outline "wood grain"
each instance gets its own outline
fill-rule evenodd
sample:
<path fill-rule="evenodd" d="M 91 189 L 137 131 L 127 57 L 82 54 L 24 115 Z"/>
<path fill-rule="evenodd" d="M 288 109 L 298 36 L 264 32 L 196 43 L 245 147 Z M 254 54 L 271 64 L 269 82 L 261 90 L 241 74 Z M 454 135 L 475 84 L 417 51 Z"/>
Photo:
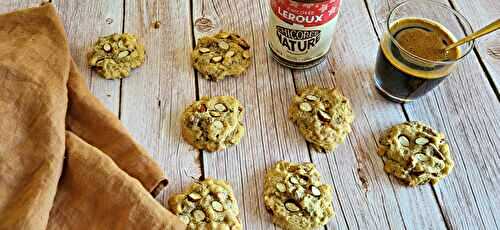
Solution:
<path fill-rule="evenodd" d="M 475 54 L 472 53 L 458 65 L 458 69 L 443 83 L 428 95 L 414 103 L 405 105 L 405 109 L 410 120 L 421 120 L 444 132 L 448 138 L 456 165 L 454 171 L 442 182 L 434 187 L 439 203 L 447 224 L 449 228 L 466 229 L 474 226 L 480 229 L 499 228 L 499 213 L 495 211 L 499 208 L 500 201 L 494 194 L 500 193 L 500 167 L 496 164 L 499 160 L 500 126 L 500 105 Z M 371 12 L 387 12 L 386 6 L 376 6 L 377 1 L 367 1 Z M 375 26 L 380 37 L 382 26 Z M 394 6 L 397 2 L 389 1 L 390 5 Z"/>
<path fill-rule="evenodd" d="M 198 82 L 200 96 L 211 95 L 231 95 L 237 97 L 245 107 L 244 123 L 247 131 L 240 144 L 223 152 L 215 153 L 203 153 L 204 172 L 206 177 L 212 177 L 225 179 L 232 185 L 237 198 L 241 212 L 240 217 L 246 229 L 273 229 L 269 214 L 265 210 L 262 198 L 263 188 L 263 180 L 266 170 L 279 160 L 302 162 L 310 161 L 308 150 L 304 141 L 296 132 L 294 126 L 287 120 L 287 110 L 290 99 L 295 93 L 294 85 L 291 71 L 276 64 L 268 54 L 265 37 L 266 17 L 266 6 L 253 1 L 225 1 L 219 0 L 209 1 L 202 1 L 193 1 L 193 21 L 203 17 L 210 19 L 215 25 L 211 31 L 205 33 L 195 26 L 195 37 L 199 38 L 207 34 L 214 33 L 221 29 L 234 31 L 245 37 L 253 49 L 254 56 L 252 65 L 247 73 L 238 78 L 231 78 L 215 83 L 199 78 Z"/>
<path fill-rule="evenodd" d="M 494 0 L 477 0 L 473 1 L 461 0 L 450 0 L 455 9 L 464 15 L 469 21 L 474 29 L 477 30 L 495 20 L 500 18 L 500 1 Z M 484 64 L 489 74 L 497 88 L 497 93 L 500 86 L 500 32 L 496 32 L 480 39 L 476 43 L 476 47 L 480 58 Z"/>
<path fill-rule="evenodd" d="M 353 130 L 344 144 L 333 153 L 328 154 L 312 153 L 313 162 L 320 166 L 322 172 L 335 187 L 337 197 L 341 208 L 336 210 L 343 215 L 347 221 L 347 226 L 337 225 L 341 223 L 332 223 L 327 226 L 331 229 L 341 228 L 346 229 L 446 229 L 443 219 L 431 187 L 426 185 L 416 188 L 409 188 L 400 184 L 393 178 L 388 176 L 383 170 L 383 162 L 377 154 L 377 147 L 378 139 L 383 131 L 393 125 L 406 121 L 404 114 L 400 105 L 389 102 L 384 99 L 377 93 L 372 80 L 378 46 L 378 41 L 363 1 L 344 2 L 331 50 L 325 63 L 311 70 L 294 72 L 296 83 L 299 88 L 312 84 L 338 88 L 343 94 L 349 98 L 356 114 L 356 118 L 353 124 Z"/>
<path fill-rule="evenodd" d="M 179 0 L 164 1 L 160 0 L 155 1 L 127 0 L 125 4 L 125 27 L 124 31 L 138 35 L 145 46 L 147 54 L 146 61 L 142 67 L 134 70 L 129 78 L 123 80 L 121 105 L 121 118 L 123 122 L 130 130 L 139 143 L 143 144 L 164 169 L 169 181 L 167 188 L 158 198 L 165 204 L 169 196 L 186 188 L 192 181 L 191 176 L 198 178 L 201 174 L 199 154 L 183 141 L 180 134 L 180 116 L 185 106 L 194 100 L 196 94 L 194 73 L 191 67 L 189 58 L 192 47 L 192 39 L 189 1 Z M 158 29 L 152 25 L 157 21 L 161 22 Z"/>
<path fill-rule="evenodd" d="M 108 81 L 96 76 L 95 72 L 91 71 L 87 66 L 87 62 L 86 58 L 89 50 L 98 37 L 116 32 L 120 33 L 122 31 L 123 15 L 123 2 L 119 1 L 96 1 L 92 0 L 78 1 L 53 0 L 52 2 L 58 11 L 59 16 L 63 22 L 69 42 L 72 56 L 79 68 L 93 94 L 103 102 L 107 108 L 118 115 L 120 96 L 120 81 Z M 22 8 L 39 6 L 43 1 L 37 0 L 9 1 L 0 1 L 0 14 Z M 112 19 L 112 23 L 108 23 L 108 19 Z"/>
<path fill-rule="evenodd" d="M 53 0 L 52 2 L 57 9 L 64 24 L 72 56 L 82 74 L 86 79 L 88 86 L 93 94 L 113 112 L 118 115 L 120 103 L 120 86 L 121 82 L 118 80 L 106 80 L 98 76 L 95 71 L 91 71 L 88 67 L 87 58 L 88 53 L 99 36 L 105 36 L 114 33 L 121 33 L 123 25 L 123 1 L 97 1 L 91 0 L 75 1 Z"/>
<path fill-rule="evenodd" d="M 389 8 L 400 1 L 355 0 L 344 1 L 335 39 L 326 61 L 319 66 L 305 71 L 292 71 L 279 65 L 273 61 L 268 50 L 265 31 L 267 24 L 268 0 L 251 1 L 203 0 L 140 0 L 108 1 L 94 0 L 76 1 L 54 0 L 68 35 L 72 54 L 95 95 L 117 114 L 139 143 L 143 144 L 164 169 L 170 181 L 169 186 L 157 199 L 165 205 L 169 196 L 186 188 L 194 179 L 202 176 L 225 179 L 233 186 L 241 211 L 240 217 L 246 229 L 275 229 L 264 207 L 262 197 L 264 172 L 278 160 L 315 163 L 322 174 L 324 180 L 334 186 L 334 205 L 337 215 L 326 229 L 500 229 L 500 223 L 500 175 L 500 104 L 486 74 L 499 86 L 500 61 L 488 51 L 498 47 L 498 34 L 491 35 L 477 44 L 477 52 L 468 56 L 442 85 L 427 96 L 414 103 L 402 106 L 386 101 L 376 93 L 372 80 L 375 58 L 384 20 Z M 408 189 L 383 172 L 383 163 L 376 153 L 378 139 L 382 130 L 408 119 L 423 121 L 444 132 L 448 138 L 457 165 L 452 174 L 436 186 L 427 185 Z M 313 84 L 337 88 L 350 99 L 356 114 L 353 130 L 345 142 L 332 153 L 324 154 L 312 151 L 287 117 L 287 111 L 291 98 L 298 89 Z M 202 153 L 193 149 L 182 140 L 180 133 L 180 116 L 184 108 L 199 96 L 230 95 L 237 97 L 245 107 L 244 123 L 248 131 L 239 145 L 219 153 Z M 244 36 L 252 47 L 254 52 L 253 63 L 248 72 L 240 77 L 213 83 L 196 76 L 190 62 L 190 53 L 197 38 L 216 32 L 220 29 L 234 31 Z M 86 67 L 86 53 L 98 36 L 124 31 L 137 34 L 146 46 L 147 56 L 146 63 L 122 81 L 109 81 L 99 78 Z M 450 0 L 454 7 L 465 15 L 476 29 L 499 16 L 500 2 L 493 0 Z M 40 4 L 40 0 L 0 1 L 0 13 Z M 208 19 L 212 24 L 200 24 L 199 18 Z M 159 29 L 152 26 L 155 21 L 161 22 Z"/>

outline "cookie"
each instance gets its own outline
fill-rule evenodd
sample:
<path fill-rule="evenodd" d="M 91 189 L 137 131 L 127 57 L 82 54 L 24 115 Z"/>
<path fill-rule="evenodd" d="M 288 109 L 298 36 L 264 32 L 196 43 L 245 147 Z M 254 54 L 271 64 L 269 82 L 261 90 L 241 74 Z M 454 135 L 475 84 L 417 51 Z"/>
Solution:
<path fill-rule="evenodd" d="M 145 59 L 145 53 L 144 46 L 138 42 L 137 36 L 128 33 L 120 34 L 116 34 L 116 33 L 108 36 L 100 37 L 94 45 L 92 50 L 88 56 L 88 62 L 90 67 L 96 70 L 99 75 L 106 79 L 117 79 L 129 76 L 131 69 L 136 68 L 143 64 Z"/>
<path fill-rule="evenodd" d="M 211 152 L 224 150 L 228 147 L 239 143 L 246 130 L 241 121 L 243 116 L 244 110 L 240 103 L 236 98 L 229 96 L 216 96 L 214 97 L 203 97 L 186 108 L 182 116 L 182 134 L 185 140 L 197 149 L 204 150 Z"/>
<path fill-rule="evenodd" d="M 448 175 L 453 168 L 454 163 L 451 157 L 448 145 L 443 134 L 420 122 L 407 122 L 393 126 L 382 135 L 379 140 L 379 148 L 378 153 L 382 158 L 384 162 L 384 170 L 388 173 L 393 175 L 408 185 L 412 186 L 421 185 L 430 182 L 434 184 Z"/>
<path fill-rule="evenodd" d="M 320 178 L 320 174 L 312 163 L 293 163 L 280 161 L 269 170 L 265 176 L 264 191 L 264 201 L 266 209 L 271 213 L 273 222 L 281 228 L 289 230 L 306 230 L 319 228 L 327 223 L 335 214 L 332 205 L 332 190 L 329 185 L 321 183 Z"/>
<path fill-rule="evenodd" d="M 200 229 L 217 229 L 238 230 L 243 229 L 238 218 L 239 212 L 238 206 L 232 190 L 231 186 L 222 180 L 206 179 L 206 180 L 195 183 L 183 193 L 171 197 L 168 202 L 170 210 L 182 220 L 187 225 L 187 229 L 197 230 Z"/>
<path fill-rule="evenodd" d="M 325 88 L 321 88 L 317 86 L 310 86 L 300 91 L 299 94 L 293 97 L 289 110 L 289 118 L 298 128 L 300 132 L 309 143 L 318 151 L 329 151 L 334 150 L 337 145 L 343 142 L 348 134 L 351 130 L 351 124 L 354 118 L 351 106 L 348 100 L 343 96 L 337 90 Z"/>
<path fill-rule="evenodd" d="M 203 78 L 214 81 L 221 80 L 228 76 L 235 77 L 245 72 L 251 63 L 251 58 L 250 47 L 246 41 L 237 34 L 220 31 L 217 35 L 204 37 L 199 39 L 195 48 L 192 54 L 192 60 L 194 68 L 200 73 Z"/>

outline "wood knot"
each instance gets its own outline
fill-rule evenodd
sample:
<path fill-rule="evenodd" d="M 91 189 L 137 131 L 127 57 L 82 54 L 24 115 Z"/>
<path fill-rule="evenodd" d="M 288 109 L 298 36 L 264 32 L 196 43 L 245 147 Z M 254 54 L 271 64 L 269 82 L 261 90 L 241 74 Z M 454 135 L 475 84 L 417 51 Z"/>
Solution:
<path fill-rule="evenodd" d="M 370 185 L 369 181 L 368 180 L 368 176 L 366 172 L 366 170 L 363 164 L 362 163 L 358 163 L 357 172 L 360 183 L 361 181 L 361 186 L 365 192 L 366 193 L 368 192 Z"/>
<path fill-rule="evenodd" d="M 489 55 L 496 59 L 500 59 L 500 46 L 496 47 L 491 47 L 487 49 L 487 51 L 488 55 Z"/>
<path fill-rule="evenodd" d="M 153 27 L 156 29 L 159 29 L 161 25 L 161 22 L 160 21 L 156 21 L 153 23 Z"/>
<path fill-rule="evenodd" d="M 113 19 L 112 18 L 108 18 L 104 21 L 108 24 L 112 24 L 113 23 Z"/>
<path fill-rule="evenodd" d="M 196 19 L 194 24 L 198 31 L 203 32 L 208 32 L 214 29 L 215 28 L 214 23 L 210 19 L 204 17 Z"/>

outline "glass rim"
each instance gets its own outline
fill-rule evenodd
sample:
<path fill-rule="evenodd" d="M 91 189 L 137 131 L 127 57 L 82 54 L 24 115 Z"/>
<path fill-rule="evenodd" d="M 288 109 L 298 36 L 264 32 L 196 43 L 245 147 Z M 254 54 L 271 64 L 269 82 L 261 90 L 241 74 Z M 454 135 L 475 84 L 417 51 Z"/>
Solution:
<path fill-rule="evenodd" d="M 467 30 L 468 29 L 470 30 L 470 34 L 474 32 L 472 26 L 468 20 L 459 12 L 455 10 L 447 5 L 443 3 L 432 0 L 405 0 L 394 7 L 390 11 L 386 21 L 386 29 L 391 40 L 393 44 L 395 44 L 399 49 L 403 51 L 408 55 L 418 60 L 434 64 L 451 64 L 456 62 L 462 59 L 470 53 L 473 49 L 475 44 L 474 40 L 464 43 L 468 45 L 467 50 L 463 52 L 461 56 L 455 59 L 447 61 L 441 61 L 429 60 L 416 55 L 410 52 L 400 45 L 394 37 L 390 31 L 390 27 L 391 25 L 390 20 L 397 9 L 408 3 L 417 2 L 421 2 L 425 1 L 435 5 L 443 8 L 451 12 L 454 16 L 458 18 L 458 23 L 463 26 L 468 28 L 462 28 L 466 36 L 468 35 Z"/>

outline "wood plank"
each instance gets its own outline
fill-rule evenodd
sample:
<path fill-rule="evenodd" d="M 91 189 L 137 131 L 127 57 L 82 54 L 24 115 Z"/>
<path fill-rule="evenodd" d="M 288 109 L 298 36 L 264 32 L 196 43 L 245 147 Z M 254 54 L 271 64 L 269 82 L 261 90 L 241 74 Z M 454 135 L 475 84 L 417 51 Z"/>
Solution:
<path fill-rule="evenodd" d="M 8 0 L 6 1 L 1 1 L 0 4 L 0 12 L 1 14 L 11 12 L 15 10 L 30 7 L 35 7 L 40 5 L 41 1 L 37 0 L 30 0 L 20 1 L 12 0 Z"/>
<path fill-rule="evenodd" d="M 180 132 L 180 116 L 185 106 L 194 100 L 196 94 L 194 73 L 190 64 L 190 51 L 192 47 L 192 36 L 190 22 L 190 10 L 189 1 L 179 0 L 164 1 L 160 0 L 151 1 L 127 0 L 125 4 L 125 32 L 137 34 L 145 45 L 147 54 L 146 61 L 143 66 L 133 71 L 130 77 L 123 80 L 121 116 L 123 122 L 139 143 L 143 144 L 161 166 L 169 179 L 169 184 L 164 192 L 158 197 L 165 205 L 169 195 L 180 191 L 193 182 L 189 176 L 199 177 L 201 173 L 199 154 L 182 140 Z M 154 28 L 153 23 L 157 21 L 161 22 L 159 28 Z"/>
<path fill-rule="evenodd" d="M 467 229 L 473 226 L 480 229 L 499 228 L 500 219 L 497 211 L 500 206 L 500 201 L 494 194 L 499 194 L 500 170 L 496 162 L 500 161 L 500 151 L 498 147 L 500 143 L 500 106 L 495 94 L 483 71 L 475 54 L 471 54 L 458 65 L 458 69 L 439 87 L 425 97 L 414 103 L 405 105 L 410 120 L 421 120 L 442 131 L 447 135 L 456 165 L 454 170 L 449 177 L 434 187 L 442 211 L 448 226 L 452 228 Z M 377 6 L 377 1 L 368 1 L 368 5 L 373 15 L 382 15 L 387 13 L 387 6 Z M 379 24 L 376 28 L 380 36 L 381 28 Z M 391 6 L 396 5 L 395 1 L 389 1 Z M 374 21 L 380 22 L 374 17 Z"/>
<path fill-rule="evenodd" d="M 96 76 L 95 72 L 92 72 L 87 66 L 87 54 L 91 46 L 96 40 L 98 36 L 106 35 L 115 32 L 121 32 L 123 19 L 123 2 L 119 1 L 95 1 L 91 0 L 81 1 L 74 1 L 54 0 L 53 2 L 64 25 L 70 46 L 71 53 L 80 70 L 92 92 L 99 99 L 114 113 L 118 114 L 120 95 L 120 81 L 108 81 Z M 0 14 L 18 9 L 29 7 L 35 7 L 40 5 L 42 1 L 38 0 L 16 1 L 11 0 L 0 2 Z M 113 23 L 108 23 L 110 18 Z"/>
<path fill-rule="evenodd" d="M 215 25 L 211 31 L 206 32 L 200 31 L 198 26 L 195 26 L 195 37 L 199 38 L 207 34 L 214 33 L 221 29 L 237 32 L 247 39 L 253 50 L 254 54 L 253 63 L 248 72 L 239 78 L 231 78 L 215 83 L 199 78 L 198 82 L 200 96 L 209 95 L 231 95 L 237 97 L 242 103 L 246 110 L 244 121 L 247 131 L 240 144 L 223 152 L 203 154 L 204 172 L 206 177 L 225 179 L 233 186 L 241 212 L 240 217 L 245 229 L 273 229 L 269 214 L 265 210 L 263 202 L 263 180 L 266 170 L 279 160 L 302 162 L 310 161 L 308 150 L 306 145 L 287 118 L 287 109 L 291 98 L 295 93 L 294 85 L 291 71 L 278 65 L 271 60 L 266 47 L 265 29 L 267 23 L 266 6 L 266 2 L 242 1 L 232 1 L 214 0 L 212 1 L 193 1 L 193 21 L 203 17 L 211 20 Z"/>
<path fill-rule="evenodd" d="M 91 71 L 88 67 L 87 58 L 88 53 L 99 36 L 103 36 L 115 33 L 121 33 L 123 25 L 123 1 L 97 1 L 93 0 L 75 1 L 53 0 L 53 4 L 57 8 L 64 25 L 70 46 L 71 54 L 83 76 L 85 77 L 91 92 L 113 112 L 118 115 L 120 99 L 120 80 L 105 80 L 97 75 L 95 71 Z"/>
<path fill-rule="evenodd" d="M 496 0 L 477 0 L 473 1 L 461 0 L 450 0 L 455 9 L 463 14 L 469 21 L 474 29 L 477 30 L 495 20 L 500 18 L 500 1 Z M 480 59 L 481 59 L 494 82 L 497 88 L 497 93 L 500 86 L 500 33 L 496 32 L 480 39 L 476 44 L 476 48 L 479 54 Z"/>
<path fill-rule="evenodd" d="M 349 98 L 353 106 L 356 118 L 353 124 L 353 130 L 344 144 L 339 147 L 334 153 L 326 154 L 312 153 L 313 162 L 321 168 L 322 172 L 335 187 L 341 208 L 340 213 L 346 217 L 348 229 L 446 229 L 443 219 L 431 187 L 427 185 L 416 188 L 409 188 L 401 184 L 384 172 L 382 159 L 376 154 L 378 139 L 382 132 L 392 125 L 406 121 L 401 106 L 387 101 L 377 94 L 372 80 L 378 46 L 378 41 L 363 0 L 344 2 L 332 47 L 326 61 L 312 70 L 294 72 L 296 84 L 299 88 L 312 84 L 338 88 L 343 94 Z M 329 228 L 335 229 L 339 227 L 330 223 Z"/>

